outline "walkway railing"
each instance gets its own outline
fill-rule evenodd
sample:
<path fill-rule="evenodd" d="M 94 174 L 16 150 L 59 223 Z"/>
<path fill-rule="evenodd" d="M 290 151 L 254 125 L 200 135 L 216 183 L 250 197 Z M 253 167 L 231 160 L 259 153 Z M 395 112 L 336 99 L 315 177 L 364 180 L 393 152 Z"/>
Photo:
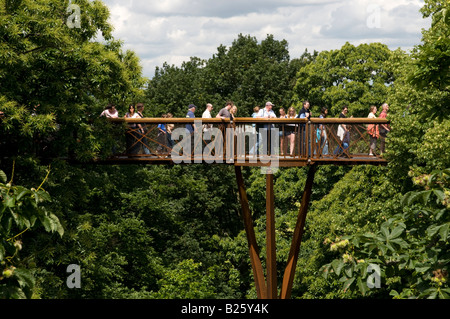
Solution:
<path fill-rule="evenodd" d="M 390 123 L 384 119 L 354 118 L 345 119 L 339 118 L 313 119 L 271 119 L 237 118 L 233 121 L 220 119 L 186 118 L 142 118 L 136 119 L 121 118 L 109 120 L 115 123 L 126 123 L 128 129 L 124 132 L 125 148 L 111 158 L 117 160 L 142 160 L 155 162 L 194 163 L 228 163 L 238 165 L 266 165 L 275 159 L 285 166 L 297 166 L 314 162 L 330 163 L 345 162 L 366 163 L 385 162 L 377 147 L 374 151 L 373 155 L 369 156 L 371 140 L 369 129 L 375 130 L 377 126 Z M 379 145 L 385 142 L 384 138 L 380 137 L 376 140 Z"/>

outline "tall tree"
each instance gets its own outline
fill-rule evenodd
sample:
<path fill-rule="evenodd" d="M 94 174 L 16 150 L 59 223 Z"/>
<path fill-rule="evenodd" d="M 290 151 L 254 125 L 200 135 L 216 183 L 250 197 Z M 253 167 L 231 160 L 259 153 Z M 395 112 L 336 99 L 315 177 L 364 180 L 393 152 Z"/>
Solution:
<path fill-rule="evenodd" d="M 395 187 L 396 192 L 391 192 L 391 196 L 397 203 L 397 210 L 383 205 L 384 220 L 375 231 L 353 233 L 341 238 L 340 243 L 331 243 L 330 250 L 334 251 L 339 257 L 323 267 L 324 274 L 335 276 L 344 284 L 343 289 L 347 292 L 366 295 L 399 298 L 450 298 L 450 289 L 448 284 L 449 258 L 449 238 L 450 217 L 449 213 L 450 191 L 450 158 L 448 154 L 450 135 L 450 122 L 445 111 L 448 107 L 448 37 L 450 26 L 446 17 L 448 6 L 445 2 L 427 0 L 422 10 L 424 17 L 432 17 L 433 23 L 429 30 L 423 30 L 423 41 L 410 56 L 397 49 L 387 65 L 396 75 L 396 81 L 389 97 L 392 130 L 387 139 L 389 147 L 387 155 L 390 161 L 388 173 L 390 188 Z M 374 279 L 379 285 L 374 286 Z"/>
<path fill-rule="evenodd" d="M 187 104 L 193 103 L 202 109 L 207 102 L 215 105 L 217 110 L 224 106 L 226 100 L 233 100 L 238 107 L 238 117 L 249 117 L 252 113 L 253 106 L 261 105 L 269 100 L 276 104 L 276 110 L 280 107 L 289 107 L 292 103 L 292 88 L 295 82 L 295 75 L 300 67 L 312 61 L 317 53 L 311 54 L 306 51 L 299 59 L 290 59 L 287 40 L 276 40 L 273 35 L 269 35 L 259 43 L 255 37 L 239 34 L 230 47 L 220 45 L 216 52 L 208 61 L 193 57 L 178 67 L 165 64 L 160 68 L 156 68 L 155 77 L 150 80 L 146 94 L 148 103 L 156 111 L 151 111 L 153 115 L 163 112 L 171 112 L 176 116 L 185 116 Z"/>
<path fill-rule="evenodd" d="M 449 119 L 450 103 L 450 6 L 448 1 L 441 1 L 429 0 L 421 10 L 425 19 L 431 17 L 432 23 L 430 29 L 423 31 L 422 43 L 418 46 L 413 54 L 414 62 L 414 70 L 409 79 L 411 83 L 420 90 L 437 90 L 441 92 L 440 98 L 426 108 L 426 112 L 421 112 L 425 117 L 429 117 L 443 119 Z"/>
<path fill-rule="evenodd" d="M 97 117 L 108 102 L 115 103 L 121 112 L 125 112 L 126 103 L 141 98 L 141 89 L 144 83 L 138 58 L 134 53 L 129 51 L 123 52 L 121 43 L 112 37 L 112 26 L 108 23 L 109 9 L 100 1 L 80 0 L 69 6 L 69 1 L 45 0 L 33 0 L 12 1 L 0 0 L 0 93 L 1 111 L 5 113 L 1 128 L 2 139 L 10 140 L 11 155 L 28 154 L 39 134 L 39 141 L 53 140 L 45 145 L 61 155 L 71 150 L 79 159 L 87 159 L 98 155 L 103 144 L 94 138 L 103 134 L 95 135 L 95 127 L 88 125 L 92 117 Z"/>
<path fill-rule="evenodd" d="M 390 86 L 394 79 L 391 72 L 384 65 L 391 55 L 391 52 L 386 45 L 380 43 L 362 44 L 356 47 L 347 42 L 341 49 L 329 51 L 322 51 L 313 62 L 302 67 L 297 74 L 297 82 L 294 88 L 295 98 L 299 103 L 303 100 L 309 100 L 311 106 L 328 107 L 330 114 L 336 115 L 340 112 L 340 108 L 345 105 L 349 106 L 349 113 L 357 117 L 366 117 L 369 112 L 370 105 L 381 105 L 387 98 Z"/>

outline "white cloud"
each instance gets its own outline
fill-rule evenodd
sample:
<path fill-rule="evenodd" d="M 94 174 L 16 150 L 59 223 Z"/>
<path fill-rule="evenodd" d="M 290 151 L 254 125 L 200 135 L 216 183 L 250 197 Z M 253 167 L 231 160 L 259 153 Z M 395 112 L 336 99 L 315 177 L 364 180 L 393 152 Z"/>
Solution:
<path fill-rule="evenodd" d="M 400 47 L 408 50 L 421 41 L 421 29 L 428 27 L 429 21 L 423 20 L 419 10 L 425 3 L 421 0 L 347 0 L 343 1 L 333 0 L 278 0 L 218 0 L 214 1 L 196 0 L 102 0 L 110 9 L 111 15 L 110 22 L 115 26 L 114 36 L 124 41 L 125 48 L 135 51 L 141 58 L 145 76 L 151 77 L 156 66 L 161 66 L 165 62 L 178 65 L 194 56 L 206 59 L 210 58 L 221 44 L 229 46 L 239 33 L 253 35 L 261 42 L 268 34 L 273 34 L 276 40 L 288 40 L 291 58 L 299 57 L 306 48 L 309 52 L 338 49 L 347 41 L 355 45 L 366 42 L 383 42 L 393 49 Z"/>

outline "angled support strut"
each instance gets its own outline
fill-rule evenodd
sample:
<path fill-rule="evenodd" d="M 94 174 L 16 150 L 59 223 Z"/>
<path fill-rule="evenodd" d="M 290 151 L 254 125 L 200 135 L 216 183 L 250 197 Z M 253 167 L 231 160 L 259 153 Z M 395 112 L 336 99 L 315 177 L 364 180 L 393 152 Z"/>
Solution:
<path fill-rule="evenodd" d="M 297 223 L 294 232 L 287 264 L 284 274 L 283 279 L 280 296 L 280 299 L 290 299 L 291 293 L 298 257 L 304 229 L 306 217 L 310 200 L 313 183 L 316 170 L 316 164 L 309 167 L 307 179 L 303 193 L 301 205 L 297 219 Z"/>
<path fill-rule="evenodd" d="M 259 249 L 256 240 L 254 229 L 253 222 L 250 210 L 247 196 L 240 166 L 235 166 L 235 170 L 239 193 L 243 217 L 243 220 L 248 242 L 249 248 L 250 257 L 253 273 L 257 295 L 258 299 L 266 299 L 267 295 L 266 291 L 267 291 L 265 282 L 263 269 L 259 255 Z"/>

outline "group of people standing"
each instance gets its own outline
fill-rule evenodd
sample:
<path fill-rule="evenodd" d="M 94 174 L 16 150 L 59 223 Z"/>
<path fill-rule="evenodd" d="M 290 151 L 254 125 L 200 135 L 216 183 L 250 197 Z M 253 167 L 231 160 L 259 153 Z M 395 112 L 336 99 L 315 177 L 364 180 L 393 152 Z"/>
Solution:
<path fill-rule="evenodd" d="M 280 125 L 280 155 L 294 156 L 296 135 L 301 140 L 299 153 L 311 155 L 311 139 L 306 144 L 306 125 L 290 123 Z M 283 118 L 287 119 L 302 118 L 311 119 L 310 102 L 304 101 L 298 114 L 294 107 L 289 107 L 287 111 L 283 108 L 279 108 L 279 116 L 276 115 L 273 109 L 274 104 L 268 101 L 263 108 L 256 106 L 251 117 L 255 118 Z M 127 134 L 127 153 L 132 155 L 138 154 L 142 146 L 144 154 L 150 154 L 146 135 L 147 129 L 144 123 L 129 123 L 129 130 Z M 369 156 L 374 156 L 378 140 L 381 156 L 385 151 L 385 140 L 390 129 L 389 124 L 368 124 L 367 131 L 370 137 L 370 145 Z M 161 154 L 168 154 L 174 143 L 171 137 L 175 124 L 162 123 L 157 126 L 157 145 L 156 153 Z M 350 144 L 350 125 L 340 124 L 337 129 L 336 135 L 340 141 L 333 153 L 336 156 L 345 155 Z M 328 136 L 324 124 L 319 124 L 314 127 L 316 139 L 314 152 L 323 155 L 328 155 Z M 235 120 L 237 114 L 237 108 L 232 101 L 227 101 L 224 107 L 220 109 L 215 118 Z M 248 126 L 245 130 L 251 130 L 257 135 L 256 144 L 248 151 L 251 155 L 259 152 L 261 141 L 258 130 L 273 128 L 273 124 L 254 124 Z M 144 107 L 143 103 L 129 104 L 125 118 L 142 118 Z M 212 128 L 212 124 L 203 124 L 201 128 L 196 128 L 194 123 L 190 123 L 185 125 L 188 133 L 193 134 L 197 129 L 206 132 Z M 115 106 L 111 104 L 100 115 L 111 118 L 118 118 L 119 116 Z M 201 118 L 212 118 L 213 105 L 208 102 Z M 196 105 L 190 104 L 185 118 L 195 118 Z M 382 111 L 378 117 L 386 119 L 389 105 L 385 103 L 381 107 Z M 377 118 L 377 106 L 371 106 L 368 118 Z M 348 106 L 344 106 L 338 118 L 347 118 Z M 326 118 L 329 110 L 324 106 L 318 118 Z M 162 114 L 162 118 L 173 118 L 172 113 Z"/>
<path fill-rule="evenodd" d="M 385 140 L 391 129 L 389 124 L 369 124 L 367 130 L 370 137 L 370 145 L 369 156 L 375 156 L 377 141 L 380 140 L 380 156 L 385 152 Z M 337 130 L 337 136 L 340 142 L 333 152 L 334 156 L 348 155 L 346 152 L 350 145 L 350 135 L 351 125 L 339 124 Z M 323 155 L 329 155 L 327 131 L 322 123 L 316 126 L 316 138 L 317 152 Z M 288 110 L 287 115 L 282 107 L 280 110 L 280 118 L 311 118 L 310 103 L 304 100 L 302 108 L 296 116 L 295 111 L 291 106 Z M 289 139 L 290 145 L 290 155 L 292 155 L 295 144 L 295 136 L 292 129 L 284 127 L 284 136 L 281 137 L 281 155 L 286 154 L 286 148 L 285 139 Z M 387 103 L 381 105 L 382 110 L 378 118 L 386 119 L 389 106 Z M 372 105 L 369 112 L 368 118 L 377 118 L 377 107 Z M 348 106 L 343 106 L 338 118 L 347 118 L 348 110 Z M 326 118 L 328 114 L 328 109 L 323 106 L 319 118 Z M 304 126 L 300 125 L 300 132 L 304 141 L 305 137 L 304 133 Z M 311 152 L 311 145 L 306 145 L 302 143 L 303 147 L 307 148 L 309 156 Z"/>
<path fill-rule="evenodd" d="M 381 125 L 373 124 L 368 125 L 368 133 L 370 137 L 370 151 L 368 155 L 373 156 L 375 152 L 378 140 L 380 140 L 380 155 L 384 155 L 382 154 L 385 153 L 385 140 L 387 136 L 391 129 L 389 124 L 379 124 Z M 382 110 L 378 118 L 386 119 L 389 108 L 389 105 L 385 102 L 381 107 Z M 367 118 L 377 118 L 376 114 L 377 112 L 377 107 L 373 105 L 370 108 L 370 112 Z"/>
<path fill-rule="evenodd" d="M 148 143 L 146 135 L 147 129 L 146 124 L 136 123 L 128 123 L 128 130 L 126 136 L 126 143 L 127 153 L 131 155 L 136 155 L 142 150 L 145 154 L 150 155 L 151 153 L 148 147 Z M 144 108 L 144 104 L 140 103 L 134 104 L 133 103 L 129 105 L 128 110 L 124 116 L 124 118 L 144 118 L 143 114 Z M 113 118 L 119 118 L 119 114 L 114 104 L 109 104 L 103 111 L 100 115 L 100 117 Z"/>

